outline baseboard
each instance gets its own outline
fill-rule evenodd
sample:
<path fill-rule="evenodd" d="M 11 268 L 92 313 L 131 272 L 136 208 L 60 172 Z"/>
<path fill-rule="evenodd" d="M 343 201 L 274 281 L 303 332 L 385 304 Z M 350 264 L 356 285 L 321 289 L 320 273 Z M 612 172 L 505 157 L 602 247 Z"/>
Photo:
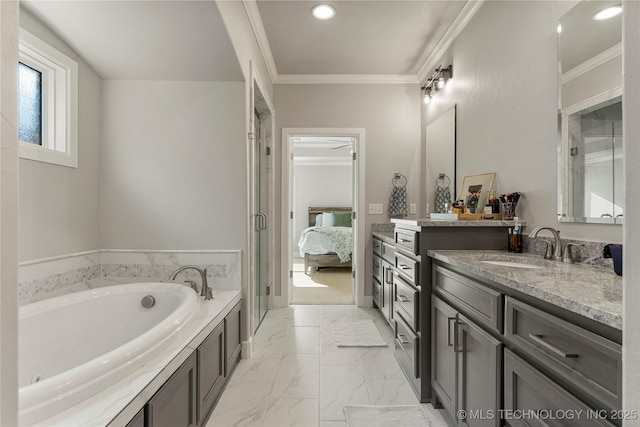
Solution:
<path fill-rule="evenodd" d="M 253 347 L 253 343 L 252 338 L 254 337 L 250 337 L 247 341 L 242 341 L 241 358 L 246 359 L 248 359 L 252 357 Z"/>
<path fill-rule="evenodd" d="M 270 296 L 269 299 L 269 309 L 280 308 L 286 307 L 290 305 L 289 304 L 286 297 L 282 296 Z"/>
<path fill-rule="evenodd" d="M 358 304 L 358 307 L 366 308 L 370 308 L 373 307 L 373 297 L 371 296 L 365 296 L 360 298 L 360 304 Z"/>

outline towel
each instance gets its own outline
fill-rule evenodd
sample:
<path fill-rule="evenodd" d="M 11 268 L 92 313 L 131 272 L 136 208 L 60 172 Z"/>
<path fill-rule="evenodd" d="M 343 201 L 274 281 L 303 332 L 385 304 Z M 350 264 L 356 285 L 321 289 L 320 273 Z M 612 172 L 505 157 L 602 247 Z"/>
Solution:
<path fill-rule="evenodd" d="M 439 185 L 436 187 L 435 198 L 435 213 L 447 213 L 445 204 L 450 202 L 451 198 L 450 191 L 448 186 L 444 187 Z"/>
<path fill-rule="evenodd" d="M 406 186 L 394 186 L 392 192 L 389 205 L 389 216 L 394 217 L 407 216 L 407 203 Z"/>

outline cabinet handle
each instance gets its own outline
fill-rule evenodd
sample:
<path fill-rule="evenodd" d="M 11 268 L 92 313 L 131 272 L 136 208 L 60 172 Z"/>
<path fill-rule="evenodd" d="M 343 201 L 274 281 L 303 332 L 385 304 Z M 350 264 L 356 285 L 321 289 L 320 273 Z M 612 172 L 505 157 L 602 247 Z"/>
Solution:
<path fill-rule="evenodd" d="M 410 342 L 406 337 L 406 336 L 402 334 L 398 334 L 398 337 L 401 343 L 404 344 L 409 344 Z"/>
<path fill-rule="evenodd" d="M 399 294 L 398 293 L 397 297 L 399 301 L 403 303 L 404 303 L 412 301 L 405 296 L 400 294 Z"/>
<path fill-rule="evenodd" d="M 404 264 L 400 264 L 397 266 L 403 270 L 408 270 L 412 268 L 413 267 L 408 266 Z"/>
<path fill-rule="evenodd" d="M 408 239 L 400 238 L 397 240 L 401 243 L 410 243 L 414 241 L 412 239 Z"/>
<path fill-rule="evenodd" d="M 464 352 L 464 343 L 460 344 L 460 334 L 459 330 L 466 325 L 462 322 L 456 320 L 454 323 L 454 346 L 453 344 L 454 350 L 453 348 L 454 353 L 460 353 Z"/>
<path fill-rule="evenodd" d="M 575 353 L 567 353 L 559 349 L 548 343 L 543 340 L 543 335 L 537 335 L 529 333 L 528 337 L 533 341 L 544 348 L 556 354 L 561 357 L 566 358 L 576 358 L 580 356 Z"/>
<path fill-rule="evenodd" d="M 451 347 L 453 344 L 451 341 L 451 323 L 452 319 L 454 322 L 456 319 L 455 315 L 454 317 L 448 317 L 447 328 L 447 346 Z"/>
<path fill-rule="evenodd" d="M 392 284 L 393 282 L 393 270 L 391 269 L 387 269 L 385 275 L 386 273 L 386 283 L 388 284 Z"/>

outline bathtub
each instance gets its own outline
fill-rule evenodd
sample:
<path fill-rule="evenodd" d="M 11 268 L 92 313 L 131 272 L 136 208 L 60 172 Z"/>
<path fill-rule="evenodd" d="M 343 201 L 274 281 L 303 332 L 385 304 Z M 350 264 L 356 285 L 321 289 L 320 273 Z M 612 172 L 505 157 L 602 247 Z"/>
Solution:
<path fill-rule="evenodd" d="M 19 420 L 21 426 L 27 426 L 52 416 L 121 380 L 158 354 L 184 328 L 196 317 L 199 309 L 198 294 L 187 286 L 170 283 L 132 283 L 79 292 L 26 305 L 20 308 L 19 319 L 18 379 L 19 383 Z M 150 308 L 142 308 L 141 300 L 148 295 L 154 296 L 155 304 Z"/>

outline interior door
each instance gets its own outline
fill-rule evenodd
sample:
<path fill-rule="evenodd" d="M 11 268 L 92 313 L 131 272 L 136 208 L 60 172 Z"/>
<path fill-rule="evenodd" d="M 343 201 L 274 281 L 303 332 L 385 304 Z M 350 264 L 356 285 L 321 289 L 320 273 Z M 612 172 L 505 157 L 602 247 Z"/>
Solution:
<path fill-rule="evenodd" d="M 255 187 L 254 196 L 254 253 L 255 264 L 254 273 L 255 293 L 254 302 L 255 330 L 257 330 L 267 311 L 268 277 L 268 183 L 266 166 L 266 149 L 262 127 L 260 114 L 255 110 L 253 148 Z"/>

